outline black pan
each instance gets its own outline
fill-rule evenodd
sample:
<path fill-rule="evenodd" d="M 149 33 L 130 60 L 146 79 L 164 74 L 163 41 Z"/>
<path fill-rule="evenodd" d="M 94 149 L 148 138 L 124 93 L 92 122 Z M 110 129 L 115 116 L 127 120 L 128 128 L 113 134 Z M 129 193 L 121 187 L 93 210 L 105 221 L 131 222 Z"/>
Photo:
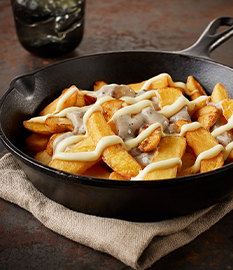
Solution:
<path fill-rule="evenodd" d="M 0 138 L 7 149 L 11 152 L 36 188 L 53 200 L 62 204 L 74 210 L 90 214 L 133 221 L 153 221 L 190 213 L 210 206 L 224 199 L 233 192 L 233 163 L 211 172 L 173 179 L 149 181 L 116 181 L 75 175 L 54 169 L 37 162 L 23 152 L 25 138 L 30 134 L 23 128 L 22 121 L 39 114 L 42 108 L 58 96 L 61 90 L 74 84 L 83 89 L 91 89 L 95 81 L 103 80 L 109 83 L 128 83 L 141 81 L 164 72 L 169 73 L 175 81 L 185 81 L 189 75 L 193 75 L 204 87 L 209 94 L 215 85 L 220 82 L 229 90 L 230 98 L 233 98 L 233 69 L 209 59 L 209 53 L 233 34 L 233 18 L 218 18 L 209 25 L 200 38 L 192 47 L 180 52 L 138 51 L 114 52 L 74 58 L 49 66 L 40 70 L 17 78 L 12 81 L 8 90 L 2 98 L 0 104 Z M 217 29 L 223 25 L 228 26 L 227 30 L 217 34 Z"/>

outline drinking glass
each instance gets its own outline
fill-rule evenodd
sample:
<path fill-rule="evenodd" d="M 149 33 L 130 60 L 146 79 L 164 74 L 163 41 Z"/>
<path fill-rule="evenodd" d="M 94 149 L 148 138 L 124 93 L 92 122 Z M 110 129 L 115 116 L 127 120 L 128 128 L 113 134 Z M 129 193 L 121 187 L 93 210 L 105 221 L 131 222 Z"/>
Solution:
<path fill-rule="evenodd" d="M 16 30 L 19 41 L 25 49 L 37 55 L 45 57 L 55 57 L 69 52 L 75 49 L 82 40 L 84 29 L 85 0 L 11 0 L 15 23 Z"/>

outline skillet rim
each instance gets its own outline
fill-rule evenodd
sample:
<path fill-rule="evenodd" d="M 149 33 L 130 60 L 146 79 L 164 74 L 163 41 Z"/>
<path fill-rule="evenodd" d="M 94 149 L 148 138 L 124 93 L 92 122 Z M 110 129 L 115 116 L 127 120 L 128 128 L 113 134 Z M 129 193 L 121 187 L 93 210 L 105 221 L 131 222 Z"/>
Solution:
<path fill-rule="evenodd" d="M 229 69 L 233 72 L 233 67 L 221 63 L 208 57 L 187 54 L 185 51 L 177 51 L 143 50 L 121 50 L 117 51 L 97 52 L 97 53 L 74 57 L 62 60 L 48 65 L 31 72 L 26 73 L 15 77 L 11 80 L 8 90 L 3 95 L 0 100 L 0 138 L 6 148 L 12 153 L 15 158 L 18 158 L 22 162 L 32 168 L 56 177 L 60 181 L 64 180 L 75 184 L 92 185 L 96 186 L 111 187 L 115 186 L 120 187 L 139 188 L 137 187 L 149 188 L 153 187 L 166 188 L 168 184 L 169 188 L 173 185 L 181 185 L 185 182 L 190 182 L 198 180 L 205 179 L 214 175 L 233 168 L 233 163 L 227 164 L 222 167 L 212 171 L 203 173 L 199 173 L 192 175 L 173 178 L 147 181 L 142 180 L 128 181 L 114 180 L 102 178 L 98 178 L 75 174 L 52 168 L 37 161 L 22 151 L 13 144 L 10 141 L 4 133 L 1 124 L 1 118 L 2 106 L 7 97 L 14 89 L 14 84 L 16 81 L 29 76 L 34 76 L 38 73 L 51 68 L 70 62 L 77 61 L 80 59 L 85 59 L 110 55 L 124 54 L 149 53 L 183 56 L 192 59 L 209 63 Z"/>

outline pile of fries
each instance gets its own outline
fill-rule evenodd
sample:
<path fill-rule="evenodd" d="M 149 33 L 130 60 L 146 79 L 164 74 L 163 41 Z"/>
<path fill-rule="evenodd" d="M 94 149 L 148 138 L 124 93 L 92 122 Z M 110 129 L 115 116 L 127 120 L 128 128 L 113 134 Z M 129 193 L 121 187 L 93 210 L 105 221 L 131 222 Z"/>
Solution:
<path fill-rule="evenodd" d="M 25 141 L 25 152 L 41 163 L 66 172 L 100 178 L 119 180 L 152 180 L 172 178 L 210 171 L 221 167 L 233 161 L 233 100 L 228 98 L 228 93 L 224 86 L 219 83 L 214 87 L 211 96 L 207 95 L 204 89 L 193 76 L 189 76 L 186 82 L 174 82 L 169 74 L 160 74 L 145 81 L 126 85 L 108 84 L 102 81 L 96 82 L 92 91 L 78 89 L 75 85 L 64 89 L 59 97 L 45 107 L 38 116 L 23 122 L 24 127 L 33 133 Z"/>

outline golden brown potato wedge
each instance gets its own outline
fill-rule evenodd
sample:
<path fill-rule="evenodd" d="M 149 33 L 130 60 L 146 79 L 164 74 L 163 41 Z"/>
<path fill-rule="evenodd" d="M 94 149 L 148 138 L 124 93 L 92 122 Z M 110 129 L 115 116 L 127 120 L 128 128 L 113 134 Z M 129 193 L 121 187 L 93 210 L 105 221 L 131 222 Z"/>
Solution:
<path fill-rule="evenodd" d="M 112 145 L 105 148 L 102 154 L 103 161 L 113 170 L 127 179 L 134 177 L 138 174 L 141 169 L 141 167 L 138 163 L 125 149 L 121 144 L 115 144 L 117 145 Z M 114 135 L 114 134 L 110 127 L 107 123 L 100 111 L 95 111 L 89 118 L 86 125 L 88 132 L 92 138 L 96 146 L 103 137 L 107 136 Z"/>
<path fill-rule="evenodd" d="M 35 155 L 38 152 L 40 152 L 46 149 L 48 141 L 49 141 L 51 135 L 46 135 L 34 133 L 33 134 L 26 138 L 25 143 L 25 152 L 31 155 Z"/>
<path fill-rule="evenodd" d="M 44 116 L 48 114 L 51 114 L 56 111 L 57 104 L 59 100 L 64 94 L 60 94 L 62 95 L 58 98 L 54 100 L 45 107 L 39 114 L 39 116 Z"/>
<path fill-rule="evenodd" d="M 230 119 L 233 113 L 233 99 L 227 99 L 223 101 L 222 104 L 222 108 L 224 117 L 228 120 L 229 119 Z"/>
<path fill-rule="evenodd" d="M 220 83 L 216 84 L 211 95 L 211 101 L 215 103 L 217 103 L 224 100 L 224 99 L 228 99 L 228 93 L 225 87 Z"/>
<path fill-rule="evenodd" d="M 96 178 L 100 178 L 109 179 L 110 173 L 109 171 L 102 167 L 98 165 L 94 165 L 94 166 L 85 171 L 85 176 L 95 177 Z"/>
<path fill-rule="evenodd" d="M 193 173 L 190 168 L 194 165 L 196 160 L 196 156 L 192 149 L 192 148 L 187 145 L 186 148 L 185 152 L 182 158 L 182 165 L 180 170 L 178 171 L 177 176 L 178 177 L 185 176 L 193 174 Z"/>
<path fill-rule="evenodd" d="M 96 81 L 93 87 L 93 91 L 98 91 L 102 86 L 107 85 L 107 83 L 103 81 Z"/>
<path fill-rule="evenodd" d="M 141 81 L 143 82 L 136 83 L 128 84 L 128 86 L 136 92 L 139 92 L 146 81 Z"/>
<path fill-rule="evenodd" d="M 45 122 L 45 124 L 48 130 L 52 133 L 59 133 L 69 131 L 73 131 L 74 129 L 73 124 L 71 120 L 65 117 L 48 117 Z"/>
<path fill-rule="evenodd" d="M 173 87 L 166 87 L 158 89 L 158 95 L 159 93 L 158 99 L 160 107 L 161 108 L 165 107 L 163 106 L 171 105 L 182 95 L 182 91 L 180 89 Z"/>
<path fill-rule="evenodd" d="M 50 155 L 49 156 L 46 150 L 44 150 L 42 151 L 37 153 L 34 157 L 34 159 L 38 161 L 39 162 L 40 162 L 45 165 L 47 165 L 51 162 L 52 158 Z"/>
<path fill-rule="evenodd" d="M 192 118 L 195 122 L 196 121 L 200 122 L 203 126 L 205 128 L 208 130 L 214 125 L 218 118 L 219 112 L 218 114 L 218 109 L 213 105 L 209 105 L 205 106 L 196 111 Z"/>
<path fill-rule="evenodd" d="M 36 133 L 46 135 L 52 135 L 51 130 L 50 132 L 44 122 L 43 123 L 34 121 L 27 120 L 29 121 L 23 121 L 23 126 L 30 131 L 34 133 Z"/>
<path fill-rule="evenodd" d="M 155 162 L 162 161 L 173 158 L 179 158 L 181 159 L 184 154 L 186 147 L 186 141 L 184 137 L 178 136 L 167 136 L 169 137 L 165 137 L 161 138 L 160 142 L 156 151 L 155 151 L 152 163 Z M 173 178 L 177 176 L 179 165 L 175 165 L 172 167 L 161 169 L 157 169 L 146 174 L 145 180 L 151 180 L 164 179 Z"/>
<path fill-rule="evenodd" d="M 94 104 L 96 102 L 97 98 L 88 94 L 84 94 L 84 98 L 88 106 L 89 105 Z"/>
<path fill-rule="evenodd" d="M 167 76 L 164 76 L 162 77 L 157 80 L 152 81 L 148 88 L 147 89 L 151 90 L 155 90 L 159 88 L 168 87 L 169 85 L 169 80 Z M 143 82 L 128 84 L 128 86 L 130 86 L 135 92 L 139 92 L 142 88 L 146 81 L 141 81 Z"/>
<path fill-rule="evenodd" d="M 187 143 L 193 150 L 196 156 L 197 156 L 203 152 L 210 149 L 215 146 L 219 144 L 218 143 L 215 138 L 211 135 L 211 133 L 201 126 L 200 128 L 191 131 L 187 131 L 185 135 L 187 142 Z M 222 152 L 221 151 L 218 155 L 210 159 L 202 160 L 201 163 L 200 172 L 205 172 L 213 170 L 222 167 L 224 164 L 224 157 Z M 177 125 L 180 129 L 183 125 L 190 123 L 188 121 L 180 120 L 177 121 Z"/>
<path fill-rule="evenodd" d="M 104 117 L 107 122 L 111 119 L 116 112 L 123 107 L 127 106 L 127 103 L 125 101 L 121 100 L 117 100 L 113 99 L 115 100 L 110 100 L 103 103 L 101 106 L 103 110 L 103 115 Z"/>
<path fill-rule="evenodd" d="M 233 150 L 231 150 L 229 156 L 227 158 L 226 163 L 232 163 L 233 161 Z"/>
<path fill-rule="evenodd" d="M 63 104 L 59 110 L 60 111 L 66 108 L 75 106 L 80 107 L 85 106 L 85 102 L 84 95 L 83 95 L 78 91 L 76 91 L 66 99 Z M 59 101 L 71 88 L 75 87 L 76 86 L 71 86 L 70 88 L 66 89 L 64 89 L 61 95 L 56 99 L 49 104 L 41 111 L 39 115 L 42 116 L 53 113 L 56 111 L 57 105 Z"/>
<path fill-rule="evenodd" d="M 122 176 L 116 172 L 112 172 L 109 176 L 109 179 L 114 180 L 129 180 L 127 179 L 126 179 Z"/>
<path fill-rule="evenodd" d="M 189 76 L 186 83 L 187 89 L 186 94 L 190 96 L 191 100 L 194 100 L 199 97 L 203 95 L 207 95 L 204 89 L 200 83 L 192 76 Z"/>
<path fill-rule="evenodd" d="M 162 133 L 161 128 L 162 127 L 158 127 L 151 135 L 143 140 L 138 146 L 139 149 L 143 152 L 148 152 L 154 150 L 158 145 L 160 141 Z M 140 133 L 150 126 L 152 124 L 146 124 L 142 129 Z"/>
<path fill-rule="evenodd" d="M 53 145 L 56 138 L 65 133 L 56 133 L 52 135 L 49 140 L 46 147 L 46 152 L 47 150 L 48 155 L 52 156 L 53 154 Z"/>

